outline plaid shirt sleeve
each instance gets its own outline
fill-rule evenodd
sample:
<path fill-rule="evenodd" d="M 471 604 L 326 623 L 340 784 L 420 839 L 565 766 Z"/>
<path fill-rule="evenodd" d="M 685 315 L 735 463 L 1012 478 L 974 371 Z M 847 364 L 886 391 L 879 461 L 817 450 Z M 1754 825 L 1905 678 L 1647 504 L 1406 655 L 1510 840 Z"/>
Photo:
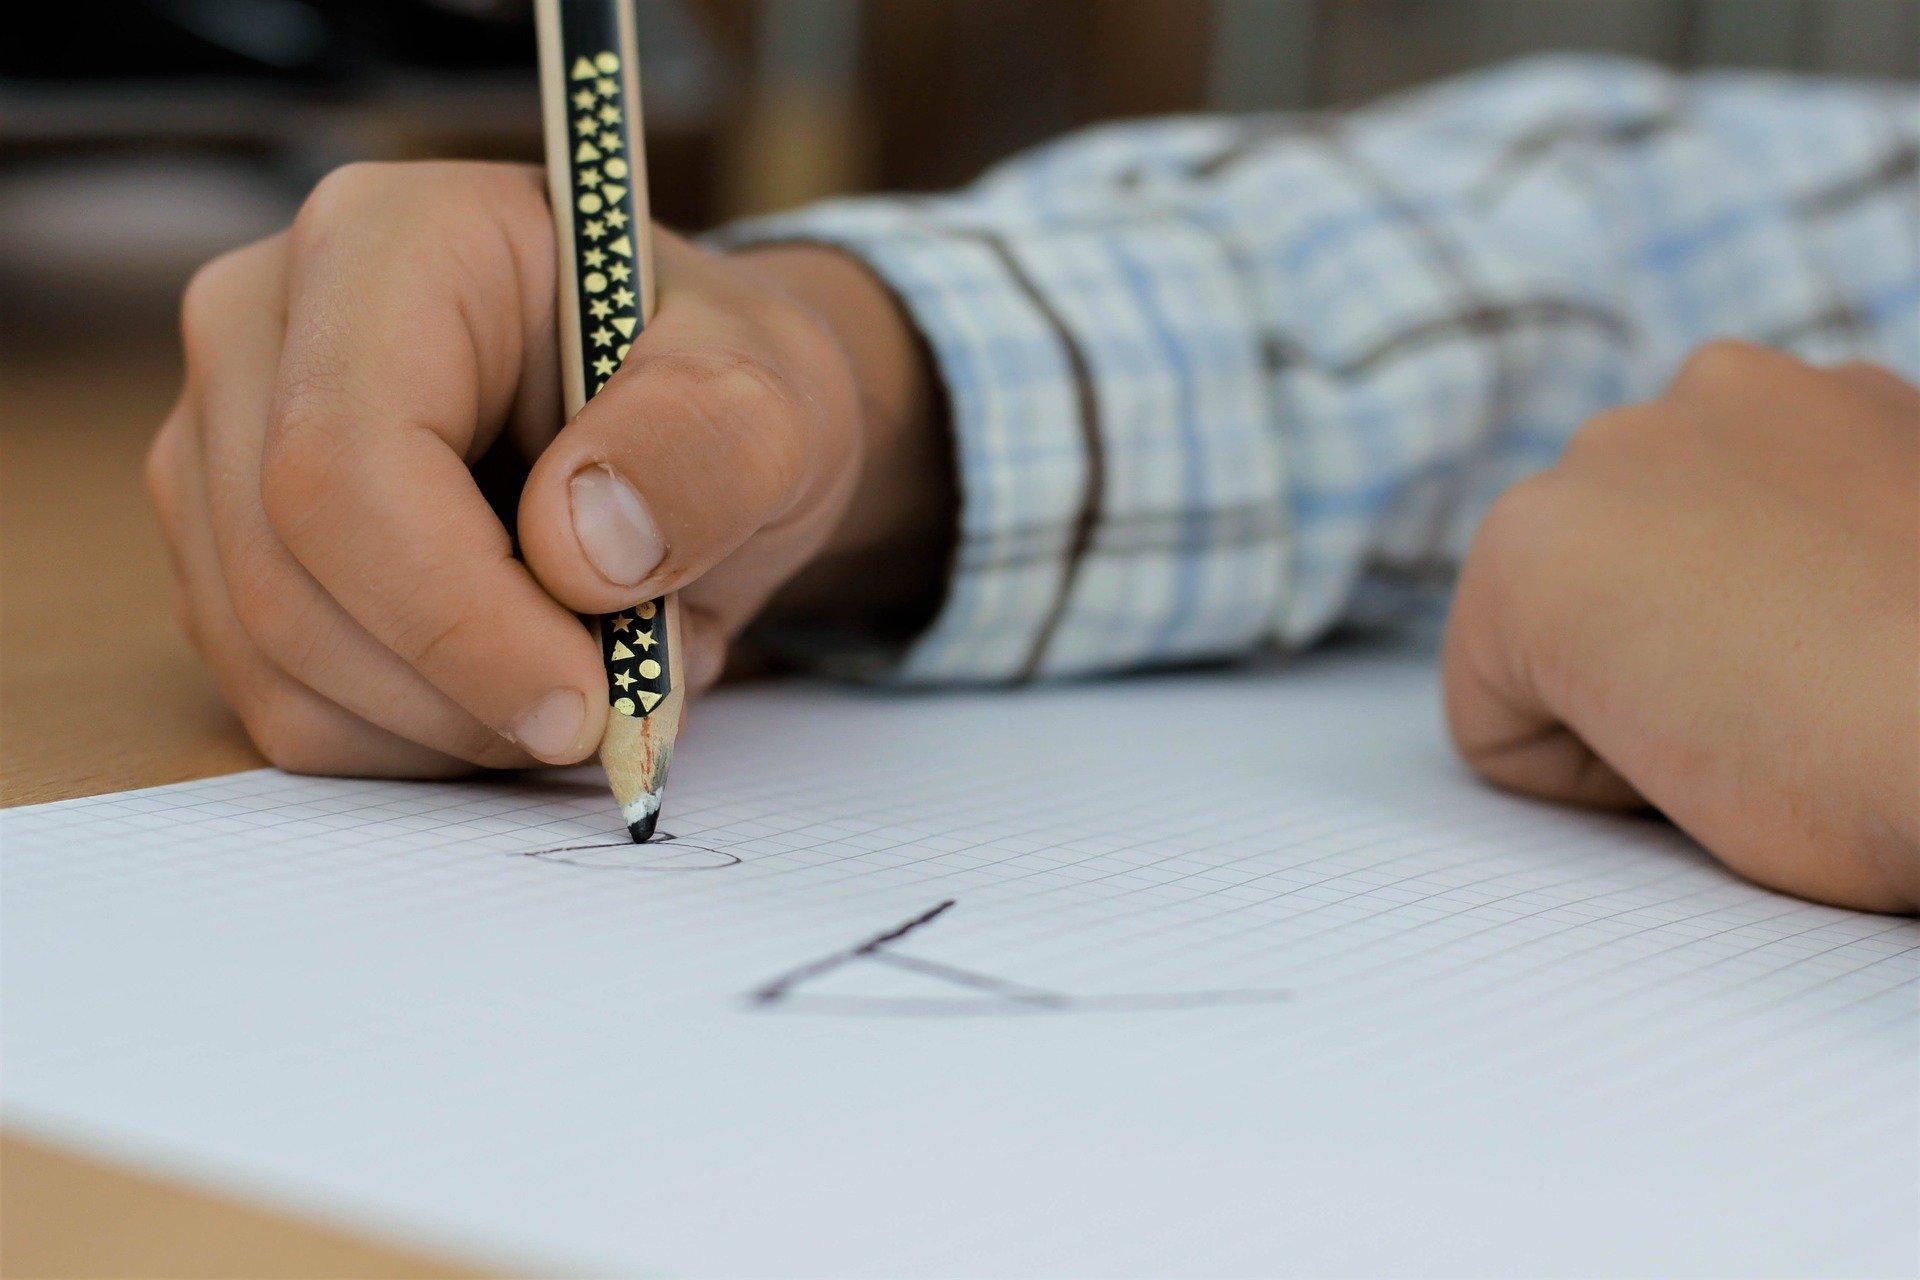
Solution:
<path fill-rule="evenodd" d="M 892 287 L 925 337 L 949 402 L 961 496 L 957 551 L 944 604 L 926 631 L 892 659 L 891 676 L 906 681 L 993 681 L 1116 670 L 1302 644 L 1414 591 L 1442 589 L 1491 498 L 1553 457 L 1593 412 L 1657 393 L 1689 349 L 1715 336 L 1747 337 L 1824 361 L 1868 358 L 1920 379 L 1920 99 L 1908 88 L 1745 73 L 1680 77 L 1625 60 L 1562 57 L 1529 60 L 1344 115 L 1191 119 L 1102 127 L 1017 158 L 952 196 L 851 198 L 728 229 L 722 243 L 813 240 L 854 253 Z"/>

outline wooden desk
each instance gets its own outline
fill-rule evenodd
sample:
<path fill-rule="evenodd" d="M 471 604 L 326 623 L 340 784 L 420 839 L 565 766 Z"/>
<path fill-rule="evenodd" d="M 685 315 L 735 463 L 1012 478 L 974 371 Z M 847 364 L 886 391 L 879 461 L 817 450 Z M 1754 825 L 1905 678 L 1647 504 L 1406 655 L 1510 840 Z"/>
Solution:
<path fill-rule="evenodd" d="M 101 360 L 0 369 L 0 803 L 19 805 L 212 776 L 261 764 L 174 622 L 167 561 L 139 482 L 145 444 L 177 391 L 174 365 L 157 358 L 103 377 Z M 0 1276 L 279 1277 L 442 1277 L 479 1275 L 479 1271 L 131 1171 L 12 1132 L 0 1132 Z M 117 678 L 99 678 L 108 664 Z"/>

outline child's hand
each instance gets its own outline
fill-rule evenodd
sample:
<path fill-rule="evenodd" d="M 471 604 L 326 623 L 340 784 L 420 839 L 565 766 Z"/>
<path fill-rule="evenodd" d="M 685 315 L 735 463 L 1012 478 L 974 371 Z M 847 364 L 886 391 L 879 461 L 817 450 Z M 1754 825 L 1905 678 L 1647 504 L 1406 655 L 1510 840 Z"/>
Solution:
<path fill-rule="evenodd" d="M 1910 911 L 1920 906 L 1920 789 L 1915 664 L 1920 648 L 1916 547 L 1920 501 L 1920 392 L 1876 367 L 1818 370 L 1769 350 L 1723 342 L 1698 352 L 1660 401 L 1596 417 L 1553 469 L 1504 495 L 1482 526 L 1458 589 L 1445 657 L 1447 707 L 1456 740 L 1469 761 L 1496 783 L 1540 796 L 1602 806 L 1655 805 L 1732 867 L 1767 885 L 1810 898 L 1868 909 Z"/>
<path fill-rule="evenodd" d="M 695 689 L 716 678 L 726 642 L 779 589 L 869 604 L 880 587 L 912 588 L 864 571 L 863 555 L 941 535 L 943 463 L 926 427 L 924 371 L 889 298 L 850 259 L 808 248 L 726 259 L 657 233 L 659 307 L 618 374 L 564 432 L 555 349 L 555 249 L 538 171 L 472 163 L 349 167 L 321 183 L 288 232 L 221 258 L 199 273 L 184 302 L 186 389 L 152 449 L 147 475 L 183 584 L 188 628 L 258 746 L 276 764 L 299 771 L 425 775 L 586 758 L 601 738 L 608 702 L 596 644 L 572 611 L 605 612 L 684 587 L 685 668 Z M 518 506 L 521 561 L 468 469 L 504 432 L 534 464 Z"/>

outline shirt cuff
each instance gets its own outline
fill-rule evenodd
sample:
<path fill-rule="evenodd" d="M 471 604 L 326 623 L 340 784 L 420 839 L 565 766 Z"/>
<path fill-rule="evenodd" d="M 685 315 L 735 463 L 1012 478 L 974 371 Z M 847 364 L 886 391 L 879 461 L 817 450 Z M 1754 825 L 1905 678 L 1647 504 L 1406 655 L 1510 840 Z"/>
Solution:
<path fill-rule="evenodd" d="M 814 667 L 898 683 L 985 683 L 1013 681 L 1062 670 L 1054 644 L 1067 610 L 1075 567 L 1093 530 L 1097 441 L 1092 443 L 1069 346 L 1003 241 L 990 233 L 929 227 L 923 218 L 909 222 L 890 200 L 854 200 L 735 225 L 708 238 L 721 248 L 803 242 L 834 247 L 860 259 L 891 289 L 926 342 L 948 404 L 960 505 L 952 570 L 942 604 L 926 629 L 902 647 L 841 635 L 828 639 L 784 635 L 772 639 Z"/>

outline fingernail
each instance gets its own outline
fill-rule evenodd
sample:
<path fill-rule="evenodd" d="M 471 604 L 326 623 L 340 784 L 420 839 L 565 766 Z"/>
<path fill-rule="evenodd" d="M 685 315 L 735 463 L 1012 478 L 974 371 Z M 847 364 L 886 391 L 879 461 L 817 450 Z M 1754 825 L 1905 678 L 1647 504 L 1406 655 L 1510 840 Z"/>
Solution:
<path fill-rule="evenodd" d="M 584 696 L 576 690 L 562 689 L 550 692 L 542 698 L 516 722 L 512 732 L 513 738 L 531 753 L 543 759 L 560 761 L 571 757 L 582 729 L 585 706 Z"/>
<path fill-rule="evenodd" d="M 605 464 L 595 464 L 579 471 L 570 480 L 570 505 L 576 536 L 587 558 L 606 580 L 620 586 L 637 586 L 659 563 L 665 550 L 661 534 L 638 495 Z"/>

